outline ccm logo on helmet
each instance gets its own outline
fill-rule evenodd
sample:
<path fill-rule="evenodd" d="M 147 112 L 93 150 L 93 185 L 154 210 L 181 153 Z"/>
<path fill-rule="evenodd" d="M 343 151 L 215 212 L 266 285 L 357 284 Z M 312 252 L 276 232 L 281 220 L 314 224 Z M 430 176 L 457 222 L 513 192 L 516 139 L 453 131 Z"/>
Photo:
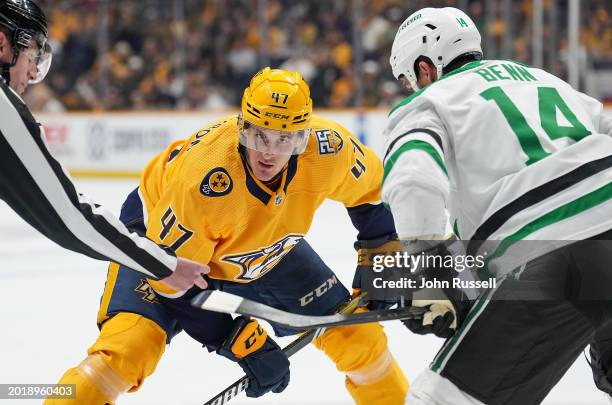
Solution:
<path fill-rule="evenodd" d="M 287 120 L 290 118 L 289 115 L 276 113 L 271 112 L 267 112 L 266 111 L 265 116 L 270 117 L 277 119 Z"/>

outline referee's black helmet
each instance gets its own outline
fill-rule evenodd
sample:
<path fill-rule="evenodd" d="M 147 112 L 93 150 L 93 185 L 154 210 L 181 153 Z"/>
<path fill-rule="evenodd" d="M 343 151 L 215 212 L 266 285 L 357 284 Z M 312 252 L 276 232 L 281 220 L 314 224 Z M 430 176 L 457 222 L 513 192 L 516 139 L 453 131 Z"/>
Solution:
<path fill-rule="evenodd" d="M 8 62 L 0 63 L 1 73 L 6 80 L 10 82 L 9 68 L 15 65 L 20 52 L 28 48 L 33 40 L 37 44 L 39 51 L 39 57 L 36 62 L 38 69 L 38 74 L 36 79 L 30 83 L 36 83 L 42 80 L 46 74 L 49 68 L 51 60 L 51 48 L 47 42 L 48 38 L 48 20 L 43 10 L 32 0 L 0 0 L 0 27 L 7 35 L 12 47 L 14 51 L 12 61 Z"/>
<path fill-rule="evenodd" d="M 36 41 L 41 49 L 48 36 L 48 21 L 46 16 L 42 9 L 32 0 L 0 0 L 0 25 L 7 29 L 12 38 L 9 38 L 14 46 L 21 47 L 20 51 L 28 47 L 28 42 L 24 42 L 24 39 L 32 39 Z"/>

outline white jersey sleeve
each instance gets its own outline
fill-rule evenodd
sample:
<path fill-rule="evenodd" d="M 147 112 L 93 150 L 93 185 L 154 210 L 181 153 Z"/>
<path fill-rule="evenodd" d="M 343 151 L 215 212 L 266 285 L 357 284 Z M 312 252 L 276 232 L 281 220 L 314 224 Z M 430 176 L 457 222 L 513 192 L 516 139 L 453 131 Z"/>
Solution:
<path fill-rule="evenodd" d="M 397 233 L 400 239 L 413 239 L 426 237 L 431 240 L 445 234 L 447 219 L 445 206 L 449 193 L 449 182 L 444 157 L 445 130 L 432 108 L 425 102 L 415 106 L 410 118 L 405 117 L 400 123 L 390 128 L 390 132 L 387 136 L 387 148 L 384 159 L 385 175 L 382 192 L 382 199 L 392 210 Z"/>
<path fill-rule="evenodd" d="M 592 121 L 594 127 L 597 133 L 612 136 L 612 115 L 605 113 L 602 103 L 596 99 L 580 92 L 575 91 L 585 109 L 589 110 L 589 115 Z"/>
<path fill-rule="evenodd" d="M 607 134 L 612 137 L 612 115 L 610 115 L 602 113 L 600 120 L 599 126 L 601 134 L 602 133 Z"/>

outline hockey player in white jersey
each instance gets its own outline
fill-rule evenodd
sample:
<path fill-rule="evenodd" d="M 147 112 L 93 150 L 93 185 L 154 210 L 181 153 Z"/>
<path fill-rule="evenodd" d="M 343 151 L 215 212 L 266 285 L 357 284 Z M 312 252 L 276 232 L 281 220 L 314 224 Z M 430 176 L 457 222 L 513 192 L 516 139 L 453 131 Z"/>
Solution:
<path fill-rule="evenodd" d="M 382 200 L 391 208 L 399 235 L 404 244 L 442 238 L 447 221 L 446 210 L 456 232 L 467 244 L 467 253 L 488 255 L 482 272 L 498 278 L 497 288 L 482 293 L 460 326 L 446 321 L 456 310 L 451 301 L 413 301 L 412 305 L 431 305 L 427 323 L 405 323 L 416 333 L 430 332 L 442 335 L 440 328 L 457 329 L 428 368 L 412 385 L 407 404 L 539 404 L 593 337 L 612 316 L 612 276 L 612 121 L 603 115 L 602 104 L 545 71 L 511 61 L 482 59 L 481 36 L 468 15 L 455 8 L 425 8 L 411 15 L 401 24 L 394 41 L 390 60 L 394 76 L 414 92 L 391 110 L 385 134 L 387 143 Z M 594 372 L 609 388 L 607 356 L 598 356 L 597 350 L 611 351 L 601 340 L 596 347 Z"/>

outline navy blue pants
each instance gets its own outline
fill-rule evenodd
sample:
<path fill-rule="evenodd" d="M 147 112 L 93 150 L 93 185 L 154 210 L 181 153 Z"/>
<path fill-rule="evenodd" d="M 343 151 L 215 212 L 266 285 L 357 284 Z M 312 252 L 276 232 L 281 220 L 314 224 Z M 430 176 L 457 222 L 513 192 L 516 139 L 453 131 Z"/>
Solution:
<path fill-rule="evenodd" d="M 224 291 L 267 304 L 279 309 L 306 315 L 327 315 L 336 311 L 350 296 L 349 292 L 337 279 L 334 273 L 322 260 L 306 241 L 302 240 L 267 274 L 259 279 L 246 284 L 215 280 L 211 280 L 209 288 Z M 202 290 L 195 286 L 181 298 L 169 299 L 155 294 L 147 283 L 144 275 L 124 266 L 111 265 L 111 270 L 117 274 L 110 274 L 105 289 L 105 295 L 111 298 L 103 301 L 99 320 L 105 320 L 120 312 L 138 313 L 155 322 L 166 331 L 168 344 L 177 333 L 183 330 L 210 350 L 216 350 L 226 338 L 233 326 L 233 319 L 230 315 L 207 311 L 192 307 L 189 301 Z M 135 189 L 128 197 L 123 206 L 120 218 L 130 229 L 141 233 L 145 231 L 142 215 L 142 205 Z M 276 335 L 282 336 L 293 334 L 300 331 L 273 325 Z"/>

